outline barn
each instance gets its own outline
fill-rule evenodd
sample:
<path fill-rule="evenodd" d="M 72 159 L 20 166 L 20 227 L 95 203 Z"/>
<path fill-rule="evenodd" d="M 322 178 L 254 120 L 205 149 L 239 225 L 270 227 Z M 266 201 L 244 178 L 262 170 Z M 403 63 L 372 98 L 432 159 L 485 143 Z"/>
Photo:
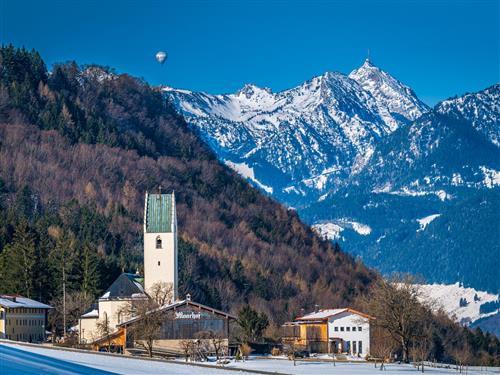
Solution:
<path fill-rule="evenodd" d="M 221 353 L 228 353 L 233 344 L 231 340 L 231 334 L 237 318 L 230 314 L 193 301 L 188 294 L 185 299 L 160 307 L 157 312 L 161 313 L 161 327 L 154 342 L 155 351 L 175 355 L 183 354 L 186 350 L 186 345 L 195 343 L 200 350 L 207 354 L 214 354 L 217 350 Z M 143 318 L 139 316 L 116 325 L 122 338 L 121 342 L 125 344 L 124 352 L 130 352 L 143 346 L 140 330 L 135 329 Z"/>

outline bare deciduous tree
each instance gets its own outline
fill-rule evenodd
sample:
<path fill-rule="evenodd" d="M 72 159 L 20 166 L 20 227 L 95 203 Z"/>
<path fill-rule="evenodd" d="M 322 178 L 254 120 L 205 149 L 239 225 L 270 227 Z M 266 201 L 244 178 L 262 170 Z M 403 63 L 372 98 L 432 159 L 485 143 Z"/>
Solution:
<path fill-rule="evenodd" d="M 158 306 L 162 306 L 166 304 L 171 303 L 173 299 L 173 291 L 172 284 L 165 282 L 157 282 L 151 286 L 150 290 L 147 291 L 148 295 L 156 302 Z"/>
<path fill-rule="evenodd" d="M 225 338 L 216 332 L 210 330 L 208 331 L 203 331 L 198 333 L 197 337 L 202 340 L 204 340 L 209 344 L 207 348 L 209 352 L 213 352 L 216 356 L 217 360 L 222 356 L 226 341 Z"/>
<path fill-rule="evenodd" d="M 111 352 L 111 341 L 112 343 L 111 336 L 110 336 L 112 332 L 113 331 L 108 317 L 106 313 L 105 312 L 103 319 L 100 320 L 96 323 L 96 327 L 99 337 L 104 338 L 106 339 L 108 348 L 108 352 Z"/>
<path fill-rule="evenodd" d="M 93 302 L 93 297 L 85 292 L 74 292 L 66 294 L 65 303 L 62 295 L 52 300 L 50 303 L 53 307 L 48 316 L 48 322 L 53 328 L 60 332 L 64 331 L 63 325 L 65 321 L 68 327 L 76 325 L 80 317 Z M 64 319 L 64 311 L 66 311 L 66 319 Z"/>
<path fill-rule="evenodd" d="M 471 359 L 471 353 L 468 342 L 467 342 L 465 338 L 464 339 L 463 344 L 460 346 L 455 347 L 452 351 L 452 355 L 455 360 L 457 366 L 457 370 L 461 373 L 465 372 L 466 374 L 467 372 L 467 366 L 468 366 Z"/>
<path fill-rule="evenodd" d="M 293 360 L 293 363 L 295 367 L 296 365 L 296 356 L 298 351 L 303 350 L 304 350 L 304 346 L 299 344 L 294 340 L 291 340 L 285 344 L 283 348 L 285 353 L 287 356 L 289 360 Z"/>
<path fill-rule="evenodd" d="M 136 343 L 144 348 L 147 352 L 149 357 L 153 356 L 154 341 L 158 339 L 160 334 L 161 328 L 163 323 L 167 317 L 167 313 L 160 310 L 161 303 L 167 301 L 172 294 L 172 285 L 167 283 L 163 283 L 159 285 L 155 284 L 151 289 L 148 296 L 139 296 L 133 299 L 117 312 L 123 316 L 135 317 L 135 319 L 128 327 L 128 331 L 134 335 L 134 339 Z"/>
<path fill-rule="evenodd" d="M 194 346 L 193 340 L 186 339 L 179 341 L 179 345 L 182 350 L 184 354 L 185 360 L 187 362 L 193 349 L 193 344 Z"/>
<path fill-rule="evenodd" d="M 411 351 L 413 359 L 417 367 L 417 371 L 420 368 L 423 374 L 424 370 L 424 363 L 427 359 L 429 355 L 431 345 L 430 341 L 432 333 L 428 321 L 424 321 L 421 326 L 421 331 L 419 337 L 415 339 L 412 345 Z"/>
<path fill-rule="evenodd" d="M 398 346 L 398 344 L 390 334 L 385 330 L 379 327 L 374 326 L 373 330 L 371 350 L 371 355 L 374 356 L 375 363 L 374 364 L 376 369 L 377 367 L 378 360 L 380 360 L 380 370 L 385 370 L 385 363 L 389 362 Z"/>
<path fill-rule="evenodd" d="M 239 350 L 243 359 L 244 360 L 248 359 L 248 358 L 250 354 L 253 350 L 248 343 L 244 343 L 239 346 Z"/>
<path fill-rule="evenodd" d="M 421 337 L 421 325 L 428 317 L 429 311 L 422 302 L 422 298 L 421 289 L 417 283 L 417 281 L 412 275 L 398 275 L 387 281 L 380 279 L 375 283 L 369 296 L 365 297 L 364 304 L 367 310 L 376 317 L 372 324 L 385 330 L 390 334 L 392 338 L 398 342 L 402 349 L 404 362 L 409 362 L 409 353 L 412 341 Z"/>

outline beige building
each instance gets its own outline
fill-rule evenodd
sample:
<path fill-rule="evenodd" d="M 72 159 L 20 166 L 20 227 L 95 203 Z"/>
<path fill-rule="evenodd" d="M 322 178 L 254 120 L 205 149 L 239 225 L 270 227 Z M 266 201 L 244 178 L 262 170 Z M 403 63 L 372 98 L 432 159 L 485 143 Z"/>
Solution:
<path fill-rule="evenodd" d="M 41 342 L 45 340 L 45 330 L 47 319 L 47 313 L 51 306 L 42 303 L 28 298 L 16 295 L 0 295 L 0 338 L 4 338 L 18 341 L 33 342 Z"/>
<path fill-rule="evenodd" d="M 78 330 L 79 337 L 82 344 L 91 343 L 102 337 L 102 332 L 99 331 L 97 323 L 107 321 L 111 332 L 116 331 L 116 326 L 131 317 L 122 315 L 123 308 L 134 299 L 146 298 L 142 285 L 142 277 L 132 274 L 126 273 L 122 273 L 99 299 L 96 305 L 87 310 L 79 319 Z"/>

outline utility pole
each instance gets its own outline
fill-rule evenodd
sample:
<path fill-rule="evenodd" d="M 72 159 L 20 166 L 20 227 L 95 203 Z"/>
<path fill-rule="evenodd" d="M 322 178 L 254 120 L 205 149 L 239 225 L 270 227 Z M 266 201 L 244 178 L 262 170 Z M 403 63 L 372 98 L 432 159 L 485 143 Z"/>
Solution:
<path fill-rule="evenodd" d="M 62 265 L 63 285 L 63 338 L 65 341 L 66 335 L 66 282 L 65 267 L 65 263 L 64 260 Z"/>

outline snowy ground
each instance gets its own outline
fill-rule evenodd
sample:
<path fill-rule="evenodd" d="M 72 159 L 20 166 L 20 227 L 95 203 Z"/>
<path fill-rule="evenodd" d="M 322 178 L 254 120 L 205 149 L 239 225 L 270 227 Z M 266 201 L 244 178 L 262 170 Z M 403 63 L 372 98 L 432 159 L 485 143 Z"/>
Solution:
<path fill-rule="evenodd" d="M 20 374 L 132 374 L 142 375 L 153 374 L 186 375 L 218 375 L 222 374 L 229 375 L 236 374 L 240 375 L 246 373 L 241 371 L 229 371 L 213 368 L 201 367 L 168 362 L 151 361 L 119 356 L 112 356 L 44 348 L 0 342 L 0 371 L 1 375 Z M 101 371 L 91 371 L 96 369 Z"/>
<path fill-rule="evenodd" d="M 247 361 L 228 364 L 225 368 L 235 368 L 268 371 L 273 371 L 284 374 L 302 375 L 305 374 L 309 375 L 338 374 L 355 375 L 376 374 L 380 373 L 378 368 L 374 369 L 374 364 L 364 362 L 354 363 L 356 362 L 342 363 L 338 362 L 334 367 L 332 362 L 308 361 L 298 361 L 295 367 L 293 362 L 285 359 L 251 359 Z M 417 375 L 422 373 L 416 370 L 416 368 L 411 365 L 388 364 L 383 374 L 413 374 Z M 434 368 L 425 368 L 425 374 L 457 374 L 456 369 Z M 476 368 L 469 368 L 468 375 L 479 374 L 499 374 L 499 368 L 488 368 L 487 371 Z"/>
<path fill-rule="evenodd" d="M 186 365 L 179 363 L 151 361 L 118 356 L 112 356 L 52 349 L 15 344 L 2 341 L 0 345 L 0 373 L 5 374 L 111 374 L 171 374 L 190 375 L 205 374 L 209 375 L 216 374 L 245 374 L 247 370 L 271 372 L 296 375 L 303 374 L 312 375 L 335 374 L 357 375 L 378 374 L 372 363 L 337 363 L 335 367 L 331 362 L 322 362 L 318 360 L 298 361 L 295 367 L 292 362 L 286 359 L 274 358 L 253 357 L 246 361 L 232 362 L 225 366 L 225 369 L 215 368 L 216 364 L 212 362 L 214 368 Z M 389 364 L 386 369 L 385 374 L 420 374 L 412 365 Z M 480 368 L 470 368 L 468 374 L 489 374 L 500 373 L 498 368 L 490 368 L 481 370 Z M 426 368 L 425 374 L 456 374 L 455 369 Z M 55 364 L 51 368 L 51 359 Z M 32 371 L 25 371 L 26 367 Z"/>

